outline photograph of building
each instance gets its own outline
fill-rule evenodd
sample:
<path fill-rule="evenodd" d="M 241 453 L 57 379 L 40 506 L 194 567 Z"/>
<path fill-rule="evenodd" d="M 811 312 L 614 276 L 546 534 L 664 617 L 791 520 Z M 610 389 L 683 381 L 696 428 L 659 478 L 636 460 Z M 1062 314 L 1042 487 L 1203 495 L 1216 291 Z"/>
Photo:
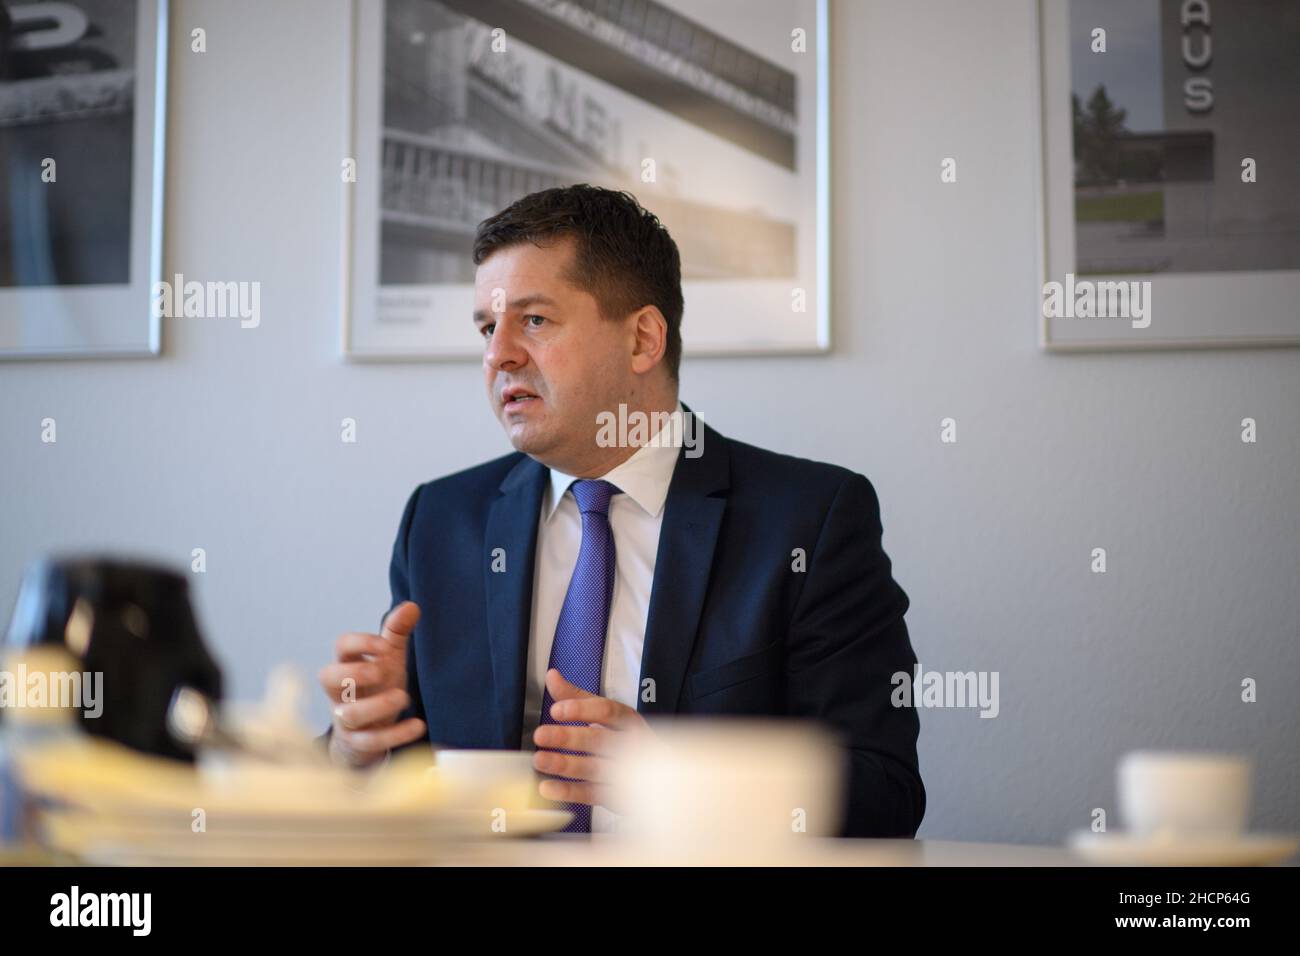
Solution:
<path fill-rule="evenodd" d="M 0 287 L 59 286 L 122 284 L 129 282 L 130 258 L 136 26 L 136 0 L 77 0 L 59 3 L 0 2 Z"/>
<path fill-rule="evenodd" d="M 1260 0 L 1246 4 L 1188 0 L 1071 0 L 1070 41 L 1078 273 L 1188 273 L 1300 269 L 1300 28 L 1300 7 L 1286 0 Z M 1106 29 L 1106 51 L 1094 50 L 1093 30 Z"/>
<path fill-rule="evenodd" d="M 476 223 L 521 196 L 551 186 L 582 182 L 629 190 L 656 212 L 679 240 L 685 278 L 794 276 L 798 222 L 780 205 L 739 190 L 734 195 L 698 193 L 672 175 L 684 158 L 667 149 L 655 182 L 643 182 L 640 141 L 652 146 L 667 139 L 653 134 L 656 124 L 684 125 L 734 144 L 752 159 L 794 180 L 797 126 L 794 73 L 653 0 L 576 3 L 585 16 L 579 23 L 562 18 L 551 6 L 522 0 L 388 0 L 385 30 L 381 283 L 388 285 L 473 281 L 473 265 L 468 254 Z M 493 30 L 505 30 L 505 49 L 494 49 Z M 638 109 L 625 109 L 629 97 Z"/>

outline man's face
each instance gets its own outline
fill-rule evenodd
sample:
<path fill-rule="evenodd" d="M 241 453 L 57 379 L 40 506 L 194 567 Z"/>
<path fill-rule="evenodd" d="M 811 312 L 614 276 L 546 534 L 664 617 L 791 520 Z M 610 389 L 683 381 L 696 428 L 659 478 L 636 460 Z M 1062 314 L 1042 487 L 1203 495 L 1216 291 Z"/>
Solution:
<path fill-rule="evenodd" d="M 486 343 L 483 364 L 489 401 L 515 449 L 562 471 L 575 475 L 601 457 L 595 441 L 598 412 L 617 410 L 618 403 L 634 401 L 637 383 L 631 365 L 636 333 L 630 321 L 607 320 L 601 316 L 595 298 L 564 279 L 575 248 L 572 238 L 549 241 L 544 249 L 526 242 L 496 250 L 476 269 L 475 322 Z"/>

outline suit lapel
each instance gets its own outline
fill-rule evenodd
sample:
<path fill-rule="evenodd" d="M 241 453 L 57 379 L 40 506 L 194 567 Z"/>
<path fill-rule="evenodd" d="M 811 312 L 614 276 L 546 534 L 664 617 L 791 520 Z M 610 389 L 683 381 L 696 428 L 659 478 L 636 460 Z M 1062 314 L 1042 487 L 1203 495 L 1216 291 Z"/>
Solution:
<path fill-rule="evenodd" d="M 544 466 L 524 455 L 499 486 L 501 495 L 491 504 L 486 527 L 484 563 L 487 600 L 487 616 L 495 695 L 495 712 L 500 722 L 497 744 L 501 748 L 520 749 L 521 743 L 526 664 L 532 613 L 532 590 L 540 509 L 548 471 Z M 493 572 L 493 552 L 499 548 L 504 551 L 506 564 L 505 572 Z"/>
<path fill-rule="evenodd" d="M 716 542 L 726 505 L 725 491 L 729 488 L 729 453 L 727 440 L 705 424 L 701 456 L 690 459 L 682 448 L 671 482 L 662 523 L 642 657 L 641 684 L 637 710 L 643 713 L 673 713 L 677 709 L 707 590 Z M 653 680 L 655 701 L 644 700 L 647 679 Z"/>

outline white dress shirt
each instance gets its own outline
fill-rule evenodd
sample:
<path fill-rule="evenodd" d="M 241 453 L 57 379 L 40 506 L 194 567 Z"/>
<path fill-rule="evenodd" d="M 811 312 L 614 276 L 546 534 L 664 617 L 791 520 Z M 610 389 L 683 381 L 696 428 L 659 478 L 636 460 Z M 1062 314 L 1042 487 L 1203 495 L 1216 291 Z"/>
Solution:
<path fill-rule="evenodd" d="M 681 449 L 667 444 L 657 448 L 653 439 L 601 478 L 614 484 L 623 493 L 612 496 L 608 512 L 616 552 L 614 586 L 602 671 L 601 695 L 636 709 L 638 700 L 641 661 L 663 513 L 670 483 Z M 523 749 L 534 750 L 533 733 L 540 720 L 545 675 L 562 606 L 576 565 L 582 536 L 582 519 L 570 486 L 577 478 L 552 469 L 540 512 L 523 722 Z M 592 832 L 616 829 L 617 817 L 600 805 L 592 808 Z M 666 427 L 670 434 L 683 435 L 680 402 Z"/>

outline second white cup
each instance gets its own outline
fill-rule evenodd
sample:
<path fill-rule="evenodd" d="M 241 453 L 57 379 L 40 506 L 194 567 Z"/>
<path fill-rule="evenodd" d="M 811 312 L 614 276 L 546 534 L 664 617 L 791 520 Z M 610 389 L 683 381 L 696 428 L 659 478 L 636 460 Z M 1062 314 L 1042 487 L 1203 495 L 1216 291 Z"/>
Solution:
<path fill-rule="evenodd" d="M 1118 769 L 1118 785 L 1121 816 L 1126 827 L 1137 835 L 1236 835 L 1247 828 L 1250 805 L 1252 762 L 1249 757 L 1227 754 L 1187 752 L 1136 751 L 1123 756 Z"/>

